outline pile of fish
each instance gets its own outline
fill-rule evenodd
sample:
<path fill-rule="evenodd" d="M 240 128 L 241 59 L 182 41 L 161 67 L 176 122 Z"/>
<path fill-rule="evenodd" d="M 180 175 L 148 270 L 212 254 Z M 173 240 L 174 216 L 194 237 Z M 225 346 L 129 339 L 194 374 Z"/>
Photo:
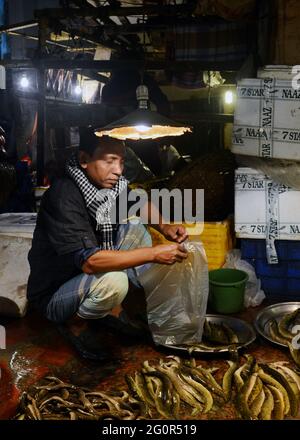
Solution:
<path fill-rule="evenodd" d="M 290 352 L 293 359 L 296 365 L 300 367 L 300 347 L 298 348 L 293 344 L 293 340 L 297 340 L 299 346 L 300 344 L 300 336 L 298 335 L 300 331 L 300 307 L 294 311 L 290 313 L 285 314 L 277 321 L 275 318 L 268 321 L 268 330 L 270 335 L 273 340 L 289 347 Z M 292 331 L 295 330 L 295 332 Z"/>
<path fill-rule="evenodd" d="M 229 349 L 234 350 L 243 344 L 239 340 L 238 335 L 234 332 L 232 328 L 225 323 L 215 323 L 205 319 L 203 330 L 202 340 L 201 343 L 195 343 L 191 344 L 187 347 L 187 351 L 191 354 L 195 351 L 196 353 L 198 350 L 203 351 L 212 351 L 216 352 L 220 351 L 224 349 Z"/>
<path fill-rule="evenodd" d="M 144 362 L 142 370 L 135 373 L 135 377 L 126 377 L 131 392 L 136 398 L 144 402 L 146 406 L 146 415 L 151 418 L 154 408 L 162 417 L 176 419 L 180 418 L 180 411 L 181 405 L 190 407 L 191 416 L 196 416 L 201 413 L 205 414 L 212 410 L 219 411 L 228 401 L 235 405 L 242 418 L 267 420 L 274 419 L 282 419 L 290 414 L 293 418 L 298 414 L 300 401 L 300 377 L 297 372 L 287 366 L 285 362 L 267 364 L 257 363 L 253 356 L 245 355 L 246 361 L 240 366 L 235 354 L 235 360 L 228 361 L 228 367 L 220 384 L 215 378 L 213 373 L 219 369 L 206 369 L 196 363 L 195 359 L 185 360 L 173 356 L 166 361 L 160 361 L 159 365 L 150 366 L 148 362 Z"/>
<path fill-rule="evenodd" d="M 118 419 L 130 420 L 140 418 L 142 403 L 134 399 L 125 391 L 109 394 L 99 391 L 93 391 L 64 382 L 58 378 L 50 376 L 44 379 L 45 384 L 34 387 L 34 393 L 23 392 L 19 407 L 19 412 L 14 418 L 20 420 L 93 420 Z"/>
<path fill-rule="evenodd" d="M 278 362 L 267 364 L 257 363 L 252 356 L 246 355 L 247 360 L 242 366 L 235 370 L 233 377 L 236 395 L 235 402 L 237 408 L 243 419 L 257 419 L 268 420 L 275 419 L 281 420 L 288 416 L 296 417 L 299 411 L 300 395 L 300 377 L 294 369 L 287 366 L 287 362 Z"/>
<path fill-rule="evenodd" d="M 182 359 L 176 356 L 169 356 L 155 363 L 143 362 L 141 370 L 135 371 L 133 375 L 125 375 L 128 391 L 112 392 L 91 391 L 66 383 L 55 377 L 45 377 L 46 383 L 35 387 L 33 393 L 23 393 L 16 419 L 50 420 L 65 419 L 71 420 L 82 419 L 93 420 L 116 419 L 128 420 L 139 419 L 180 419 L 189 415 L 193 418 L 200 418 L 211 411 L 217 412 L 228 403 L 234 404 L 241 417 L 247 419 L 282 419 L 289 415 L 294 417 L 298 414 L 300 399 L 300 377 L 297 372 L 285 362 L 280 362 L 267 364 L 257 363 L 253 356 L 245 355 L 245 360 L 241 365 L 236 352 L 227 362 L 228 367 L 223 375 L 218 368 L 205 368 L 197 363 L 195 359 Z M 218 381 L 215 377 L 218 370 Z"/>

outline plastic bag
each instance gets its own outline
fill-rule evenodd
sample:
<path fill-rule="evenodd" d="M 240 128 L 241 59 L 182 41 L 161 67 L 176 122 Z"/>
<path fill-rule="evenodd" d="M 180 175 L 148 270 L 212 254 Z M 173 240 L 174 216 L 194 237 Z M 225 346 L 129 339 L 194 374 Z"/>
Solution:
<path fill-rule="evenodd" d="M 265 298 L 264 292 L 261 288 L 261 282 L 256 276 L 255 270 L 250 263 L 241 259 L 241 253 L 239 249 L 233 249 L 228 252 L 226 257 L 226 261 L 223 267 L 226 268 L 232 268 L 244 271 L 248 274 L 249 278 L 246 284 L 245 292 L 244 305 L 246 308 L 251 307 L 255 307 L 261 304 L 261 303 Z"/>
<path fill-rule="evenodd" d="M 208 274 L 208 269 L 205 251 L 201 242 L 189 242 L 185 244 L 188 254 L 188 258 L 180 263 L 176 263 L 170 266 L 168 265 L 154 264 L 139 276 L 139 280 L 145 290 L 146 296 L 148 321 L 154 342 L 159 345 L 173 345 L 197 342 L 201 341 L 207 305 L 209 287 Z"/>

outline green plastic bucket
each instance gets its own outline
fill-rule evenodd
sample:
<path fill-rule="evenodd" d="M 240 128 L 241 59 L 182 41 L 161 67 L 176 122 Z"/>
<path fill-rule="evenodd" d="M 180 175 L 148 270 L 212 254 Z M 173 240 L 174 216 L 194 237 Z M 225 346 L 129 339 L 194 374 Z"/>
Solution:
<path fill-rule="evenodd" d="M 217 269 L 209 272 L 209 302 L 212 309 L 216 312 L 225 314 L 236 313 L 242 310 L 244 305 L 245 286 L 248 279 L 247 273 L 243 271 L 235 269 L 227 269 Z"/>

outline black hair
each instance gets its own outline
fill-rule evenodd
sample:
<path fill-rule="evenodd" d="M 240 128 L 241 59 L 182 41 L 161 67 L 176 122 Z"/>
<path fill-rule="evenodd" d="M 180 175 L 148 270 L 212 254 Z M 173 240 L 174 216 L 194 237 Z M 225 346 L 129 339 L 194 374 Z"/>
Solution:
<path fill-rule="evenodd" d="M 124 142 L 117 139 L 110 138 L 109 136 L 105 136 L 99 137 L 95 135 L 93 127 L 89 126 L 90 127 L 80 127 L 79 129 L 80 141 L 79 146 L 79 150 L 88 153 L 91 157 L 95 150 L 99 147 L 106 148 L 114 145 L 119 144 L 124 146 Z"/>

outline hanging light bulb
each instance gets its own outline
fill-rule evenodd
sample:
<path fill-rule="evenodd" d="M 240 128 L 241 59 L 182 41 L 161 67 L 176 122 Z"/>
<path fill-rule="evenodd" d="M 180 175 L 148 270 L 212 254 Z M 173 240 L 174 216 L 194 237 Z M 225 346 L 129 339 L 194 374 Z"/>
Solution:
<path fill-rule="evenodd" d="M 228 89 L 225 93 L 224 99 L 226 104 L 232 104 L 233 102 L 233 92 L 229 90 Z"/>
<path fill-rule="evenodd" d="M 187 132 L 191 132 L 192 131 L 191 127 L 183 125 L 173 121 L 166 117 L 148 109 L 148 105 L 149 95 L 147 86 L 141 85 L 137 87 L 136 93 L 138 102 L 138 109 L 130 113 L 126 116 L 104 127 L 95 130 L 95 134 L 100 137 L 105 135 L 122 140 L 130 139 L 132 140 L 151 139 L 155 139 L 166 136 L 179 136 Z"/>
<path fill-rule="evenodd" d="M 82 90 L 81 86 L 77 84 L 74 89 L 74 93 L 78 96 L 82 94 Z"/>
<path fill-rule="evenodd" d="M 138 104 L 138 109 L 130 113 L 126 116 L 104 127 L 95 130 L 95 134 L 100 137 L 105 135 L 122 140 L 130 139 L 132 140 L 151 139 L 155 139 L 167 136 L 179 136 L 187 132 L 192 132 L 191 127 L 183 125 L 171 120 L 168 118 L 148 109 L 149 94 L 147 86 L 143 84 L 144 71 L 142 71 L 141 80 L 142 84 L 137 87 L 136 93 Z M 145 13 L 143 13 L 143 23 L 144 27 L 143 32 L 143 53 L 146 54 L 146 48 Z M 143 7 L 145 11 L 145 1 L 143 0 Z"/>
<path fill-rule="evenodd" d="M 22 76 L 20 80 L 20 84 L 21 88 L 26 89 L 29 87 L 30 83 L 30 82 L 27 76 L 25 74 L 23 75 Z"/>
<path fill-rule="evenodd" d="M 136 125 L 137 132 L 138 130 L 141 134 L 142 133 L 149 131 L 151 128 L 152 127 L 143 124 L 139 125 Z"/>

